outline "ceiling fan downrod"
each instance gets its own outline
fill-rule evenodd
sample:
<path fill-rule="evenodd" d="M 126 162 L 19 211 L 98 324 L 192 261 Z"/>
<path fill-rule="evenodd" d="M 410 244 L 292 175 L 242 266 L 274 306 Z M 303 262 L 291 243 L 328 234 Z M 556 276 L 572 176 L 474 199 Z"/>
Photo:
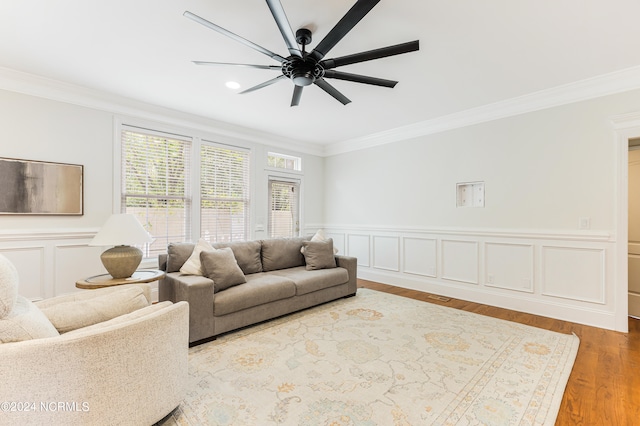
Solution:
<path fill-rule="evenodd" d="M 290 56 L 282 66 L 283 74 L 292 80 L 295 85 L 301 87 L 308 86 L 314 83 L 316 79 L 322 77 L 324 70 L 316 61 L 308 57 L 306 50 L 306 45 L 310 44 L 312 40 L 312 34 L 310 30 L 305 28 L 301 28 L 296 31 L 295 38 L 297 43 L 302 46 L 302 57 L 294 56 Z"/>

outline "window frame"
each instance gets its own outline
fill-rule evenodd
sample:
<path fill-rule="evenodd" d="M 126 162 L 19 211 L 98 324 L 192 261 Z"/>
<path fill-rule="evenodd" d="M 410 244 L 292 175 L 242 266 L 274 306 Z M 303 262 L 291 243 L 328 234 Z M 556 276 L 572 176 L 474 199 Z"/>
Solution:
<path fill-rule="evenodd" d="M 211 133 L 205 133 L 197 130 L 168 125 L 150 121 L 125 117 L 114 117 L 113 124 L 113 158 L 112 213 L 120 213 L 122 208 L 121 192 L 122 184 L 122 131 L 128 128 L 136 128 L 170 136 L 174 135 L 180 139 L 191 138 L 191 157 L 190 161 L 191 177 L 190 185 L 191 193 L 191 209 L 190 224 L 191 232 L 186 241 L 195 242 L 200 238 L 201 232 L 200 222 L 201 212 L 201 195 L 200 174 L 201 167 L 200 154 L 202 143 L 215 145 L 227 148 L 247 151 L 249 156 L 248 173 L 247 172 L 248 186 L 247 194 L 248 200 L 248 209 L 245 213 L 246 227 L 246 240 L 253 238 L 253 224 L 255 213 L 254 209 L 255 187 L 253 183 L 255 173 L 253 161 L 255 148 L 250 144 L 244 145 L 232 139 Z M 157 266 L 157 257 L 149 257 L 143 259 L 140 267 L 150 267 Z"/>
<path fill-rule="evenodd" d="M 203 181 L 202 176 L 203 169 L 202 164 L 203 155 L 202 154 L 204 147 L 210 147 L 225 150 L 235 151 L 246 156 L 246 163 L 245 167 L 246 177 L 246 181 L 244 189 L 244 198 L 233 200 L 227 200 L 233 202 L 243 202 L 245 214 L 244 219 L 245 221 L 243 226 L 244 240 L 248 240 L 251 238 L 252 208 L 252 181 L 251 177 L 252 159 L 252 154 L 251 149 L 234 145 L 225 144 L 211 141 L 207 139 L 202 139 L 198 149 L 199 155 L 198 178 L 198 213 L 198 232 L 199 238 L 204 238 L 202 228 L 202 205 L 203 201 L 202 186 Z M 237 241 L 233 237 L 228 241 L 223 242 Z M 219 240 L 206 240 L 212 243 Z"/>
<path fill-rule="evenodd" d="M 303 179 L 292 178 L 275 175 L 269 175 L 267 178 L 267 227 L 266 232 L 267 238 L 277 238 L 272 235 L 271 222 L 272 224 L 272 183 L 285 183 L 293 185 L 299 190 L 296 195 L 297 207 L 297 234 L 295 228 L 294 228 L 292 237 L 298 237 L 302 235 L 303 225 L 302 217 L 303 218 L 302 210 L 303 202 L 302 193 Z"/>
<path fill-rule="evenodd" d="M 276 151 L 268 148 L 265 157 L 265 169 L 271 171 L 275 173 L 283 173 L 300 175 L 304 175 L 303 166 L 303 158 L 299 155 L 290 154 Z M 272 166 L 269 165 L 269 157 L 273 156 L 278 157 L 287 160 L 293 160 L 298 167 L 294 169 Z"/>

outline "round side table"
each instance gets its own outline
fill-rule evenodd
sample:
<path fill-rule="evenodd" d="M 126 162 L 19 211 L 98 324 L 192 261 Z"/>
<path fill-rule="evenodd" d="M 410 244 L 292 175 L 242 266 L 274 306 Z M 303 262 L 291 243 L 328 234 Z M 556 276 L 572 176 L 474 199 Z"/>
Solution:
<path fill-rule="evenodd" d="M 153 282 L 162 278 L 165 276 L 165 272 L 160 270 L 137 270 L 131 277 L 116 279 L 109 274 L 103 274 L 90 277 L 80 280 L 76 282 L 76 287 L 83 289 L 95 289 L 126 284 L 136 284 Z"/>

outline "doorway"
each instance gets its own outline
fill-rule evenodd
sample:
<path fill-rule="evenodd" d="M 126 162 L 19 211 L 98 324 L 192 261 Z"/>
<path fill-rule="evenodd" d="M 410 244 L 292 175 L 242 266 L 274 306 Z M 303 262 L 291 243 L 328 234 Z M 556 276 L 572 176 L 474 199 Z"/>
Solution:
<path fill-rule="evenodd" d="M 268 232 L 270 238 L 282 238 L 295 237 L 299 235 L 300 231 L 299 202 L 300 204 L 300 182 L 296 180 L 282 180 L 269 178 L 268 184 L 269 204 L 269 213 Z"/>
<path fill-rule="evenodd" d="M 640 138 L 629 139 L 628 166 L 628 316 L 635 318 L 640 318 Z"/>

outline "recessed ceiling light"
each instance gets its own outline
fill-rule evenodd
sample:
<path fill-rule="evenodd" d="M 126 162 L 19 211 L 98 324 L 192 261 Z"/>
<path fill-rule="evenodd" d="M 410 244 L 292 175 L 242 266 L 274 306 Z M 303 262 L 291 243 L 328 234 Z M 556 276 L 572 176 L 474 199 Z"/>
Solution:
<path fill-rule="evenodd" d="M 229 81 L 224 85 L 230 89 L 238 89 L 242 86 L 240 84 L 234 81 Z"/>

